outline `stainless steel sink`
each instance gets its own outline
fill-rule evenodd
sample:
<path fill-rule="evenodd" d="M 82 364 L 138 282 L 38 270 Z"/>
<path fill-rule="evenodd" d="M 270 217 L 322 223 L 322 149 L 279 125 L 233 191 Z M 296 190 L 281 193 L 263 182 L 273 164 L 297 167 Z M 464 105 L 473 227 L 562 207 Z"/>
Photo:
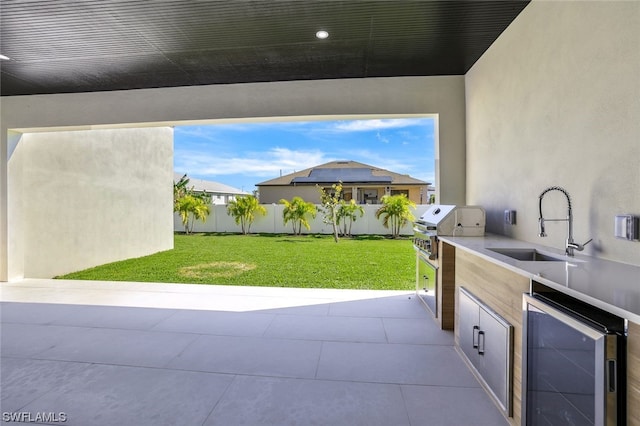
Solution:
<path fill-rule="evenodd" d="M 552 255 L 544 253 L 532 248 L 489 248 L 488 250 L 507 256 L 520 261 L 554 261 L 563 262 L 568 260 L 564 257 Z"/>

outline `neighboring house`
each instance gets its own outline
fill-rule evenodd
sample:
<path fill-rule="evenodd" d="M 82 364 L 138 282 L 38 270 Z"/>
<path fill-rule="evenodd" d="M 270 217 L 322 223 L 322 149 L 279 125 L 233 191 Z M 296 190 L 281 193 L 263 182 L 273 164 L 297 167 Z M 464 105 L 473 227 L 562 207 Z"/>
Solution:
<path fill-rule="evenodd" d="M 257 184 L 260 202 L 264 204 L 278 203 L 281 198 L 289 200 L 298 195 L 309 202 L 320 203 L 320 196 L 317 187 L 330 188 L 332 184 L 342 182 L 343 188 L 343 199 L 348 200 L 355 199 L 358 204 L 379 204 L 384 195 L 391 195 L 404 194 L 417 204 L 424 204 L 428 202 L 429 187 L 430 183 L 401 174 L 354 161 L 334 161 L 297 172 L 266 181 Z"/>
<path fill-rule="evenodd" d="M 218 182 L 202 180 L 189 177 L 187 173 L 189 180 L 188 187 L 199 193 L 205 193 L 211 196 L 211 203 L 215 205 L 226 204 L 230 201 L 234 200 L 239 196 L 250 195 L 250 194 L 241 190 Z M 183 173 L 174 173 L 174 182 L 178 182 L 184 175 Z"/>

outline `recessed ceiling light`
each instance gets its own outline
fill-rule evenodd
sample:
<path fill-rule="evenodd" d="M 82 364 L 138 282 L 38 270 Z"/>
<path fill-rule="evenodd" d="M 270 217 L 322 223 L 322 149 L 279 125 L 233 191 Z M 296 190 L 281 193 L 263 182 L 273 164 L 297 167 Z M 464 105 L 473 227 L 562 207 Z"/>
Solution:
<path fill-rule="evenodd" d="M 316 37 L 319 39 L 325 39 L 329 37 L 329 33 L 328 32 L 324 30 L 321 30 L 316 32 Z"/>
<path fill-rule="evenodd" d="M 0 60 L 10 60 L 10 58 L 4 55 L 0 54 Z"/>

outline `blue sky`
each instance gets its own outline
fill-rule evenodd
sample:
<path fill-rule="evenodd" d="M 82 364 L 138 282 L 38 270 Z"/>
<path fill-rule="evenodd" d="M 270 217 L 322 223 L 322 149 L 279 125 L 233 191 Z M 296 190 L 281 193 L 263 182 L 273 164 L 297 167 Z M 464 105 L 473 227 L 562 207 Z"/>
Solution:
<path fill-rule="evenodd" d="M 408 118 L 404 119 L 378 119 L 356 120 L 224 124 L 189 126 L 176 126 L 174 132 L 174 172 L 187 173 L 189 177 L 215 181 L 249 192 L 255 190 L 255 184 L 287 174 L 335 160 L 352 160 L 411 176 L 434 184 L 434 118 Z"/>

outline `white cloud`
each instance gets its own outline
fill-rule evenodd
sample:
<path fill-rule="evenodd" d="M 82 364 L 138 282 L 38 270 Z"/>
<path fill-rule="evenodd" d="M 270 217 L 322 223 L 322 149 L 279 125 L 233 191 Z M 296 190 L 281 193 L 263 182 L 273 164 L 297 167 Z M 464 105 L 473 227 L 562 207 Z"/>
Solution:
<path fill-rule="evenodd" d="M 176 160 L 175 169 L 184 171 L 191 175 L 198 176 L 244 175 L 265 178 L 277 178 L 280 173 L 287 174 L 327 162 L 324 153 L 318 150 L 296 150 L 274 147 L 267 151 L 250 153 L 242 157 L 234 156 L 230 157 L 218 156 L 214 153 L 205 153 L 193 151 L 177 151 L 175 156 Z"/>
<path fill-rule="evenodd" d="M 379 141 L 386 144 L 389 143 L 389 139 L 385 137 L 384 137 L 379 133 L 381 132 L 377 132 L 376 136 Z"/>
<path fill-rule="evenodd" d="M 366 120 L 359 120 L 339 122 L 333 127 L 333 130 L 349 132 L 358 131 L 369 131 L 381 129 L 402 128 L 419 125 L 424 123 L 423 119 L 368 119 Z"/>
<path fill-rule="evenodd" d="M 198 139 L 202 139 L 210 141 L 216 141 L 217 139 L 212 131 L 208 128 L 198 127 L 194 127 L 191 126 L 187 127 L 174 127 L 174 134 L 187 136 Z"/>

